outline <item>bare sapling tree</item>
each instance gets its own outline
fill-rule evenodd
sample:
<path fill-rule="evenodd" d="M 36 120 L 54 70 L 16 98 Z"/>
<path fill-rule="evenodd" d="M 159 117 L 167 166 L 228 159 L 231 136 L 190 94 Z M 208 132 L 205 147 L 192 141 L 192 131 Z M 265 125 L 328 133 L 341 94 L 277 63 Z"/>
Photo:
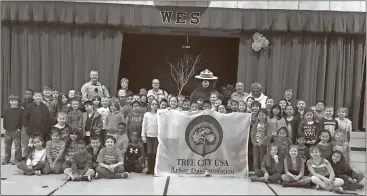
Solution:
<path fill-rule="evenodd" d="M 178 95 L 181 95 L 182 91 L 189 80 L 192 76 L 194 76 L 197 71 L 198 70 L 202 55 L 200 53 L 198 56 L 194 57 L 186 51 L 184 53 L 183 59 L 182 57 L 176 64 L 173 64 L 168 61 L 166 62 L 170 65 L 171 75 L 176 83 L 177 85 Z"/>

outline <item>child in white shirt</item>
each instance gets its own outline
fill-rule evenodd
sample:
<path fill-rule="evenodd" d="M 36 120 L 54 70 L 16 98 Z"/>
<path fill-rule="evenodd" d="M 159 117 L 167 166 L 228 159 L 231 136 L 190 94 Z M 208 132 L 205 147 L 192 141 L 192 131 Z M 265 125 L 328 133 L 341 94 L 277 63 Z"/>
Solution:
<path fill-rule="evenodd" d="M 24 175 L 32 175 L 36 174 L 37 175 L 41 175 L 41 173 L 46 173 L 43 171 L 45 167 L 46 150 L 43 146 L 43 142 L 41 136 L 37 136 L 32 139 L 31 138 L 30 148 L 33 150 L 28 154 L 28 158 L 27 161 L 22 161 L 18 163 L 17 167 L 24 172 Z"/>

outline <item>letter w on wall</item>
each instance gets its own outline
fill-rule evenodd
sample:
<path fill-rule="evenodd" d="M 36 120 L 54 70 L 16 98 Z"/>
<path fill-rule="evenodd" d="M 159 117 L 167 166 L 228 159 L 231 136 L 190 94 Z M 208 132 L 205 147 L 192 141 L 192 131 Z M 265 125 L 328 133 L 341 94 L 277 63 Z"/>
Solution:
<path fill-rule="evenodd" d="M 161 14 L 162 22 L 165 23 L 170 23 L 172 18 L 173 12 L 174 11 L 161 11 L 160 14 Z"/>

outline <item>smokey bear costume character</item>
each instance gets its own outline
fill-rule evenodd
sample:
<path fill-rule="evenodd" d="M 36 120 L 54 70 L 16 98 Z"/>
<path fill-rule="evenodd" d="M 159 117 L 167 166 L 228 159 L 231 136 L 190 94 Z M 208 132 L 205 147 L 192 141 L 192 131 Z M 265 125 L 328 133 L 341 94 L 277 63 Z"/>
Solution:
<path fill-rule="evenodd" d="M 222 96 L 219 92 L 214 89 L 216 84 L 218 80 L 218 77 L 214 76 L 212 72 L 207 69 L 203 70 L 205 71 L 200 72 L 200 75 L 195 76 L 196 83 L 198 87 L 193 91 L 191 95 L 190 100 L 191 103 L 196 102 L 197 102 L 198 99 L 206 100 L 210 100 L 210 95 L 213 91 L 214 92 L 218 93 L 219 97 L 222 98 Z"/>

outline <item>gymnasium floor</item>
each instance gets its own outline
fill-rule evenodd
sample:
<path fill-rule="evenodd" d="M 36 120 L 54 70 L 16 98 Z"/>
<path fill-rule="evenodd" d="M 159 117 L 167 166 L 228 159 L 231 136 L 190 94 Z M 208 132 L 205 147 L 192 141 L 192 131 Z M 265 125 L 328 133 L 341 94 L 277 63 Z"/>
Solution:
<path fill-rule="evenodd" d="M 131 174 L 129 179 L 108 180 L 104 179 L 87 182 L 66 182 L 64 175 L 27 176 L 22 176 L 16 166 L 11 165 L 1 166 L 1 195 L 333 195 L 334 193 L 323 191 L 317 191 L 312 189 L 290 188 L 284 188 L 278 185 L 259 183 L 251 183 L 249 179 L 235 178 L 217 178 L 211 177 L 207 178 L 203 177 L 157 177 L 147 176 L 143 174 Z M 352 166 L 358 171 L 362 171 L 366 176 L 366 152 L 352 152 Z M 4 152 L 3 138 L 1 138 L 1 160 L 3 160 Z M 365 189 L 357 192 L 358 195 L 365 195 Z M 361 182 L 365 184 L 365 179 Z"/>

